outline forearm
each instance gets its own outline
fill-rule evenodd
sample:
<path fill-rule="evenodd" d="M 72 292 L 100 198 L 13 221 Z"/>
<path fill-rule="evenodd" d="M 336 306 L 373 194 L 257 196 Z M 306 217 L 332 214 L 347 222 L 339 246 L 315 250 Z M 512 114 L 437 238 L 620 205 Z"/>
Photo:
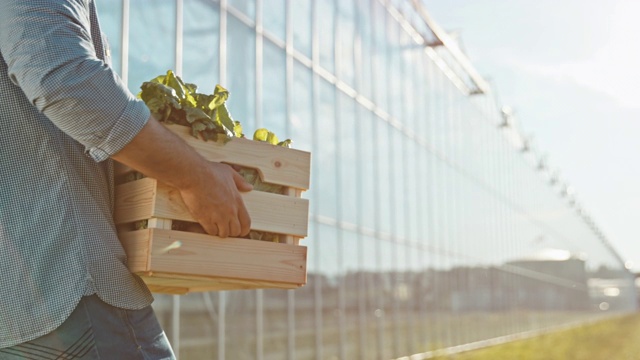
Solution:
<path fill-rule="evenodd" d="M 207 161 L 181 139 L 162 125 L 155 118 L 150 117 L 147 123 L 132 141 L 111 157 L 115 160 L 162 182 L 179 189 L 186 189 L 196 182 L 199 171 L 206 166 Z"/>

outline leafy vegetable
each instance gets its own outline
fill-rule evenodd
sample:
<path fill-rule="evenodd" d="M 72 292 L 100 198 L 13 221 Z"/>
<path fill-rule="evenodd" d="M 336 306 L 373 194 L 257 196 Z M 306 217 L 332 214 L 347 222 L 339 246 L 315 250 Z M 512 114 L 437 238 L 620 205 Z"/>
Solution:
<path fill-rule="evenodd" d="M 254 132 L 253 140 L 267 142 L 273 145 L 281 146 L 289 148 L 292 142 L 290 139 L 284 140 L 286 141 L 279 142 L 278 137 L 272 132 L 264 128 L 260 128 Z"/>
<path fill-rule="evenodd" d="M 234 121 L 225 105 L 230 93 L 220 85 L 216 85 L 213 95 L 198 93 L 196 84 L 185 83 L 170 70 L 166 73 L 142 84 L 141 91 L 138 95 L 147 105 L 153 114 L 162 122 L 173 123 L 191 127 L 193 136 L 199 136 L 206 140 L 222 140 L 227 141 L 234 137 L 243 137 L 242 127 L 238 121 Z"/>

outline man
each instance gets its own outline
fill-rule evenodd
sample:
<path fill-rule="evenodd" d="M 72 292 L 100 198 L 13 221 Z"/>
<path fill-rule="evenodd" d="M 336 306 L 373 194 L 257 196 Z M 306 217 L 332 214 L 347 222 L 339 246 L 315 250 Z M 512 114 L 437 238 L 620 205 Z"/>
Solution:
<path fill-rule="evenodd" d="M 152 298 L 142 280 L 128 271 L 124 252 L 118 240 L 113 220 L 113 159 L 178 188 L 191 213 L 211 235 L 240 236 L 249 233 L 250 220 L 239 192 L 252 189 L 233 169 L 226 165 L 206 161 L 151 117 L 148 108 L 130 93 L 109 65 L 93 0 L 0 0 L 0 359 L 154 359 L 175 358 L 150 306 Z"/>

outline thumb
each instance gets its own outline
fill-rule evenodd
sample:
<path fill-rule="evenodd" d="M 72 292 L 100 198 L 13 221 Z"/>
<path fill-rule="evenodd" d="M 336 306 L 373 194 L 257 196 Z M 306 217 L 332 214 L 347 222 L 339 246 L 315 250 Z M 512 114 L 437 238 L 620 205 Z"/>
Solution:
<path fill-rule="evenodd" d="M 249 183 L 238 173 L 234 171 L 233 174 L 233 179 L 238 190 L 242 192 L 252 191 L 253 187 L 250 183 Z"/>

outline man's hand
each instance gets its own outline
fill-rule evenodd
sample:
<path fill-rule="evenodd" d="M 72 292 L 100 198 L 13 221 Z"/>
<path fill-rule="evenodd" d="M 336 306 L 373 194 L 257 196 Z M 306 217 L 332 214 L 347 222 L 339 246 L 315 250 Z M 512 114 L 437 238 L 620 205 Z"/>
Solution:
<path fill-rule="evenodd" d="M 251 220 L 239 192 L 251 191 L 252 187 L 229 165 L 211 162 L 209 166 L 199 170 L 200 174 L 193 174 L 193 185 L 180 190 L 182 198 L 192 215 L 202 226 L 207 233 L 221 237 L 233 236 L 232 237 L 244 236 L 249 233 Z"/>
<path fill-rule="evenodd" d="M 234 236 L 243 236 L 249 233 L 250 225 L 250 218 L 240 193 L 253 189 L 230 165 L 207 161 L 181 139 L 151 117 L 141 131 L 120 151 L 111 157 L 116 160 L 151 177 L 178 189 L 190 213 L 203 227 L 207 233 L 221 237 Z"/>

